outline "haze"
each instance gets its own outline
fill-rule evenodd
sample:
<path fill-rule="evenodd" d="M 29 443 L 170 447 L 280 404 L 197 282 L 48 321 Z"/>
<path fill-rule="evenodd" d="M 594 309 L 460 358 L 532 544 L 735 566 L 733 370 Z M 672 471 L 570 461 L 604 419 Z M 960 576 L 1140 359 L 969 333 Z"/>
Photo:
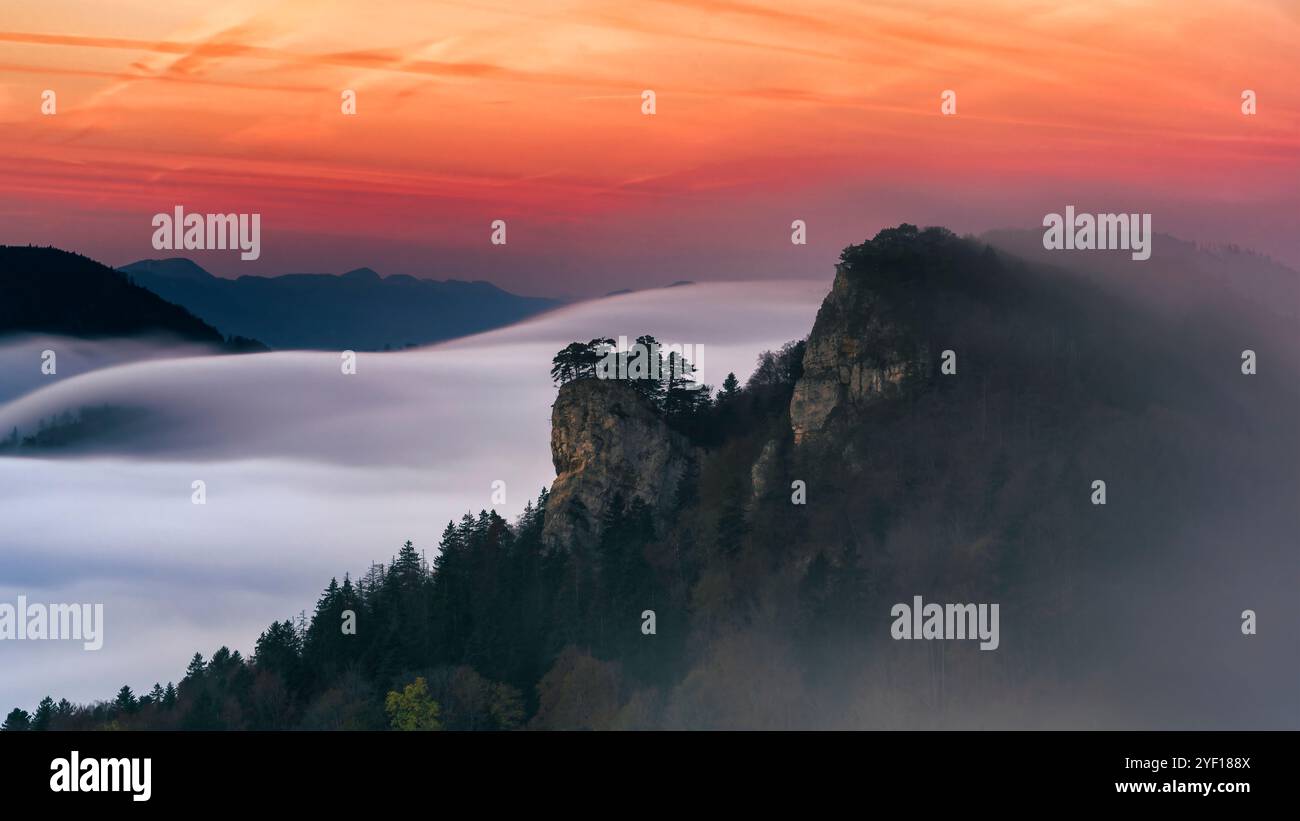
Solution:
<path fill-rule="evenodd" d="M 42 459 L 0 457 L 0 601 L 104 602 L 107 633 L 103 650 L 92 653 L 71 642 L 5 642 L 0 670 L 0 703 L 33 704 L 47 694 L 76 701 L 96 698 L 125 682 L 137 690 L 180 677 L 191 653 L 209 654 L 223 644 L 247 653 L 266 625 L 311 607 L 330 576 L 362 575 L 371 561 L 387 561 L 407 538 L 432 555 L 445 523 L 491 506 L 492 481 L 506 481 L 507 504 L 494 506 L 511 519 L 554 478 L 549 452 L 552 354 L 569 341 L 650 332 L 663 341 L 704 345 L 703 380 L 717 386 L 729 370 L 745 379 L 759 352 L 806 335 L 829 282 L 706 284 L 665 289 L 582 303 L 500 331 L 404 353 L 361 354 L 356 376 L 341 375 L 339 354 L 291 352 L 238 356 L 186 356 L 116 364 L 142 352 L 136 343 L 101 343 L 94 352 L 109 366 L 93 370 L 92 343 L 77 342 L 79 376 L 60 374 L 57 382 L 0 406 L 0 430 L 24 429 L 61 410 L 109 403 L 148 410 L 160 426 L 144 437 L 116 441 L 90 455 Z M 41 349 L 75 349 L 49 339 L 0 342 L 0 362 L 27 361 L 38 375 Z M 0 397 L 20 390 L 21 369 L 5 368 Z M 206 482 L 207 505 L 191 504 L 191 482 Z"/>

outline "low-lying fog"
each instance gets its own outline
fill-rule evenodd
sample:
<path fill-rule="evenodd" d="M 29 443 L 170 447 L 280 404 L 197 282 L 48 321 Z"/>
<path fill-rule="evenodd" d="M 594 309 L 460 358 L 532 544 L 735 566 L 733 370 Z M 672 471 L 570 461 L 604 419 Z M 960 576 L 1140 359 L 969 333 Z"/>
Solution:
<path fill-rule="evenodd" d="M 468 511 L 491 508 L 492 482 L 506 481 L 507 502 L 496 510 L 511 519 L 554 478 L 549 449 L 549 411 L 556 391 L 548 375 L 553 354 L 570 341 L 651 333 L 664 343 L 703 345 L 702 380 L 716 387 L 730 370 L 744 382 L 761 351 L 807 335 L 829 282 L 697 284 L 636 293 L 571 306 L 512 327 L 440 345 L 397 353 L 360 353 L 355 375 L 343 375 L 339 353 L 291 352 L 233 356 L 133 342 L 90 342 L 41 338 L 0 340 L 0 439 L 15 427 L 29 435 L 40 420 L 68 410 L 107 405 L 144 410 L 150 420 L 144 431 L 102 443 L 89 452 L 46 458 L 0 458 L 0 602 L 103 603 L 106 624 L 103 650 L 85 652 L 79 642 L 0 642 L 0 707 L 32 709 L 44 695 L 81 701 L 112 697 L 123 683 L 143 692 L 157 682 L 178 681 L 192 652 L 209 655 L 222 644 L 249 653 L 258 634 L 273 621 L 309 611 L 331 576 L 362 575 L 371 561 L 387 561 L 407 538 L 432 555 L 444 524 Z M 41 374 L 41 351 L 57 353 L 57 375 Z M 206 505 L 190 501 L 196 479 L 206 484 Z"/>

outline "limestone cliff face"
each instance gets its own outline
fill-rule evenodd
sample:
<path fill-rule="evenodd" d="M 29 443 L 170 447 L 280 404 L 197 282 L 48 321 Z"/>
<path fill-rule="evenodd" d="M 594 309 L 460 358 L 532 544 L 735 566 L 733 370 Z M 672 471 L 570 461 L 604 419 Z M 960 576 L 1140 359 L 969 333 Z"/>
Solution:
<path fill-rule="evenodd" d="M 834 418 L 855 407 L 860 407 L 894 394 L 907 378 L 928 372 L 928 352 L 918 348 L 902 322 L 897 319 L 888 299 L 871 287 L 868 279 L 858 275 L 852 277 L 843 265 L 838 267 L 833 286 L 820 309 L 805 349 L 802 375 L 795 387 L 790 406 L 791 425 L 796 444 L 815 439 L 826 433 Z"/>
<path fill-rule="evenodd" d="M 639 497 L 649 504 L 662 524 L 689 463 L 695 457 L 686 438 L 668 428 L 653 406 L 625 383 L 612 380 L 580 379 L 563 385 L 552 408 L 552 457 L 557 476 L 550 489 L 542 540 L 552 548 L 594 544 L 599 537 L 601 521 L 616 496 L 621 495 L 626 504 Z"/>

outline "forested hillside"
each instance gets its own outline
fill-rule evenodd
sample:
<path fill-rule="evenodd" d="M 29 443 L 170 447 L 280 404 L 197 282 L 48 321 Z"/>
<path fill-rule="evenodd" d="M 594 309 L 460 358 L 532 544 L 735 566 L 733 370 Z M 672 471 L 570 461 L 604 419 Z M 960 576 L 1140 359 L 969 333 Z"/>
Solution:
<path fill-rule="evenodd" d="M 206 343 L 235 350 L 258 350 L 261 344 L 238 336 L 229 338 L 188 311 L 131 282 L 127 276 L 81 255 L 52 248 L 0 246 L 0 320 L 0 335 L 24 332 L 91 338 L 165 335 L 187 341 Z"/>
<path fill-rule="evenodd" d="M 903 225 L 843 251 L 835 283 L 808 338 L 765 355 L 743 388 L 732 376 L 717 390 L 682 395 L 683 386 L 602 380 L 596 370 L 608 340 L 575 343 L 557 354 L 554 452 L 565 494 L 543 492 L 515 523 L 487 511 L 448 524 L 438 543 L 409 543 L 362 578 L 329 583 L 311 616 L 272 624 L 248 660 L 221 648 L 208 662 L 196 655 L 181 683 L 83 708 L 47 701 L 32 715 L 15 710 L 10 726 L 248 728 L 825 728 L 1202 726 L 1213 702 L 1216 726 L 1257 726 L 1273 721 L 1297 665 L 1272 638 L 1243 643 L 1237 615 L 1248 606 L 1283 616 L 1296 608 L 1287 575 L 1258 569 L 1287 567 L 1298 491 L 1295 368 L 1291 353 L 1254 342 L 1251 328 L 1225 322 L 1187 337 L 1180 317 L 1160 317 L 1085 278 L 1024 263 L 944 230 Z M 902 642 L 890 637 L 891 607 L 918 594 L 931 601 L 1000 603 L 1002 642 L 992 653 L 971 642 Z M 622 497 L 652 470 L 664 476 L 671 466 L 672 493 Z M 588 531 L 547 527 L 554 517 L 581 518 L 598 498 L 610 502 Z M 662 431 L 663 442 L 632 449 L 613 439 L 627 431 Z M 1246 374 L 1241 352 L 1252 347 L 1268 368 Z M 1249 680 L 1252 698 L 1222 699 Z"/>

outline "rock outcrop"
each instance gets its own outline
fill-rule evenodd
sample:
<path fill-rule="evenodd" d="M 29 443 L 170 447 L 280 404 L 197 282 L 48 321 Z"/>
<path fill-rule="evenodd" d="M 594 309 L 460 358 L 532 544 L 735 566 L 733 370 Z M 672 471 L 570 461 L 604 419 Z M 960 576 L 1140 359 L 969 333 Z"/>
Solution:
<path fill-rule="evenodd" d="M 548 546 L 562 548 L 593 545 L 599 538 L 602 519 L 617 496 L 626 504 L 639 497 L 655 512 L 657 527 L 664 523 L 682 478 L 695 455 L 686 437 L 670 429 L 652 404 L 624 382 L 591 378 L 575 380 L 562 386 L 552 409 L 551 453 L 557 474 L 548 498 L 542 539 Z"/>
<path fill-rule="evenodd" d="M 806 345 L 802 375 L 796 384 L 790 404 L 790 421 L 796 445 L 815 438 L 828 429 L 834 417 L 847 408 L 863 406 L 896 393 L 907 377 L 927 372 L 927 351 L 917 346 L 905 323 L 896 317 L 888 297 L 871 287 L 868 277 L 839 264 L 831 291 L 823 302 Z"/>

